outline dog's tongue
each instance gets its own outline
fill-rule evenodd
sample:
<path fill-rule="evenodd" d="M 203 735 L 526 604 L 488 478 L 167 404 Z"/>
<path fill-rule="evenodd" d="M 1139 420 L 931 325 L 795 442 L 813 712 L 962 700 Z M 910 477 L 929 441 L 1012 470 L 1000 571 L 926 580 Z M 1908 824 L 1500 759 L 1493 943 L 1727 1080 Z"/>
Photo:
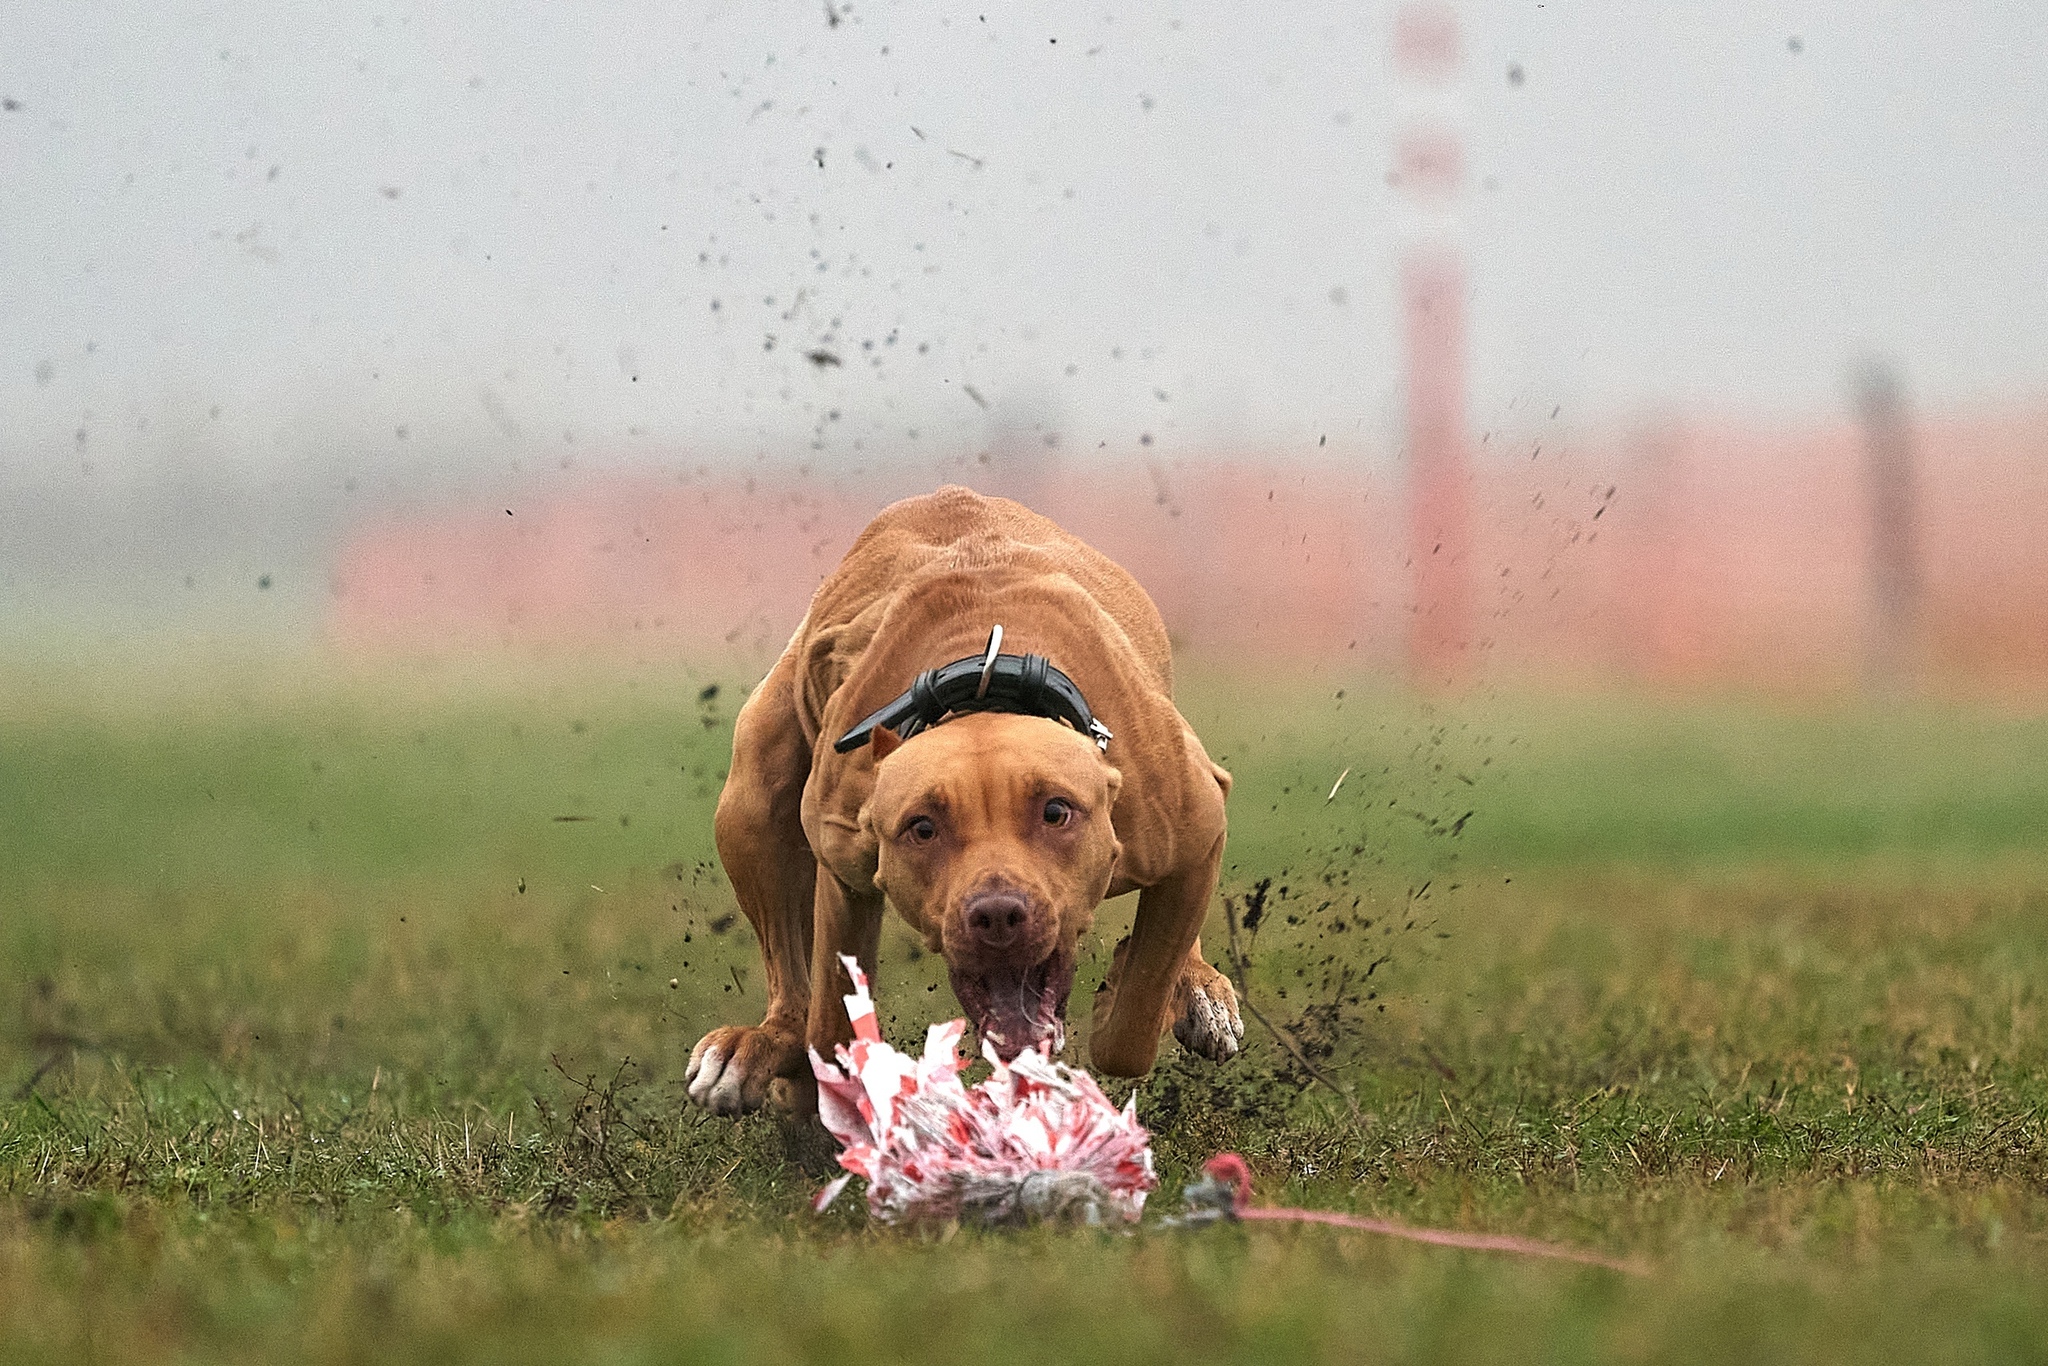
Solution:
<path fill-rule="evenodd" d="M 952 985 L 981 1038 L 992 1045 L 1006 1062 L 1022 1052 L 1049 1042 L 1055 1055 L 1064 1047 L 1064 1014 L 1075 965 L 1056 954 L 1031 967 L 998 966 L 982 970 L 951 970 Z"/>

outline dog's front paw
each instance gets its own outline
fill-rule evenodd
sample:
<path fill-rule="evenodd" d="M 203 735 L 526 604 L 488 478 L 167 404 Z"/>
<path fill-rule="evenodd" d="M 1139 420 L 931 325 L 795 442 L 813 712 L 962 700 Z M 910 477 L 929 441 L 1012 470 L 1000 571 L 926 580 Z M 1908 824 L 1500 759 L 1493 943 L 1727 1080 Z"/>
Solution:
<path fill-rule="evenodd" d="M 1224 975 L 1205 964 L 1186 968 L 1175 994 L 1174 1038 L 1187 1050 L 1215 1062 L 1227 1061 L 1241 1050 L 1244 1034 L 1235 989 Z"/>
<path fill-rule="evenodd" d="M 778 1079 L 806 1079 L 809 1070 L 801 1030 L 765 1022 L 762 1026 L 726 1026 L 706 1034 L 694 1048 L 685 1077 L 689 1100 L 719 1115 L 738 1115 L 759 1109 L 768 1097 L 771 1084 Z"/>

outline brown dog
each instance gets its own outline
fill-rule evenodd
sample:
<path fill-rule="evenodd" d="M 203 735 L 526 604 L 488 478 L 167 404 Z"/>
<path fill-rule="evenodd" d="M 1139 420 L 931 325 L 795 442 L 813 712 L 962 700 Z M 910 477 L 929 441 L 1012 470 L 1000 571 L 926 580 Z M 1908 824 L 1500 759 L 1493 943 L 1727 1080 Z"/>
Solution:
<path fill-rule="evenodd" d="M 1105 898 L 1139 890 L 1137 913 L 1095 1004 L 1091 1055 L 1098 1069 L 1125 1077 L 1147 1072 L 1167 1027 L 1187 1048 L 1218 1061 L 1236 1053 L 1244 1035 L 1231 983 L 1202 959 L 1198 935 L 1220 872 L 1229 775 L 1214 764 L 1173 704 L 1170 645 L 1155 606 L 1132 578 L 1107 558 L 1021 505 L 952 487 L 893 505 L 878 516 L 816 593 L 804 622 L 736 719 L 733 760 L 715 817 L 717 849 L 762 949 L 769 1003 L 761 1025 L 714 1028 L 694 1048 L 686 1079 L 691 1100 L 726 1115 L 760 1107 L 777 1078 L 811 1096 L 806 1043 L 825 1053 L 852 1035 L 840 995 L 850 988 L 838 955 L 852 952 L 872 972 L 885 898 L 947 963 L 955 992 L 981 1035 L 1005 1057 L 1047 1042 L 1060 1049 L 1080 936 Z M 952 711 L 929 704 L 907 740 L 873 720 L 927 671 L 955 662 Z M 1026 700 L 1003 712 L 963 698 L 978 676 L 983 695 L 993 675 Z M 994 625 L 1003 626 L 1000 675 L 989 639 Z M 1081 705 L 1044 679 L 1071 680 Z"/>

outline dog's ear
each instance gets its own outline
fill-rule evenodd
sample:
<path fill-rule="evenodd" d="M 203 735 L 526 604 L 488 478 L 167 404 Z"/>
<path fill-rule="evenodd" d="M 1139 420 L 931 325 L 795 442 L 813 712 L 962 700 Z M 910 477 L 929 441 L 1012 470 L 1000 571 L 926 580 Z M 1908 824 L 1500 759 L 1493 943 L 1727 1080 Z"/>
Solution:
<path fill-rule="evenodd" d="M 878 726 L 871 733 L 871 745 L 874 761 L 878 764 L 902 745 L 904 739 L 893 730 L 885 726 Z"/>
<path fill-rule="evenodd" d="M 866 802 L 860 807 L 855 820 L 860 840 L 859 855 L 870 879 L 878 889 L 882 887 L 879 871 L 879 842 L 876 836 L 872 802 Z"/>
<path fill-rule="evenodd" d="M 1106 819 L 1113 810 L 1121 788 L 1122 779 L 1120 771 L 1115 766 L 1104 763 L 1104 773 L 1106 788 L 1104 811 Z M 1113 884 L 1120 871 L 1124 856 L 1124 847 L 1121 841 L 1115 838 L 1113 825 L 1111 835 L 1112 852 L 1108 884 Z"/>

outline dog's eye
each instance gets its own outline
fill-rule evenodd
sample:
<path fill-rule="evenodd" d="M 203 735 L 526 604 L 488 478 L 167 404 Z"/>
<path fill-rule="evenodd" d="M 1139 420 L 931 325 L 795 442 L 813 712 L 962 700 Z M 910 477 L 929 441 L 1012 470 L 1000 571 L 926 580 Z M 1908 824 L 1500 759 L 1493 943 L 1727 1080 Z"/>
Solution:
<path fill-rule="evenodd" d="M 1043 813 L 1043 820 L 1050 826 L 1063 826 L 1069 823 L 1073 815 L 1073 806 L 1063 799 L 1055 798 L 1047 801 Z"/>
<path fill-rule="evenodd" d="M 935 838 L 937 833 L 935 823 L 928 817 L 919 816 L 915 818 L 906 825 L 905 831 L 915 842 L 922 843 L 929 842 Z"/>

